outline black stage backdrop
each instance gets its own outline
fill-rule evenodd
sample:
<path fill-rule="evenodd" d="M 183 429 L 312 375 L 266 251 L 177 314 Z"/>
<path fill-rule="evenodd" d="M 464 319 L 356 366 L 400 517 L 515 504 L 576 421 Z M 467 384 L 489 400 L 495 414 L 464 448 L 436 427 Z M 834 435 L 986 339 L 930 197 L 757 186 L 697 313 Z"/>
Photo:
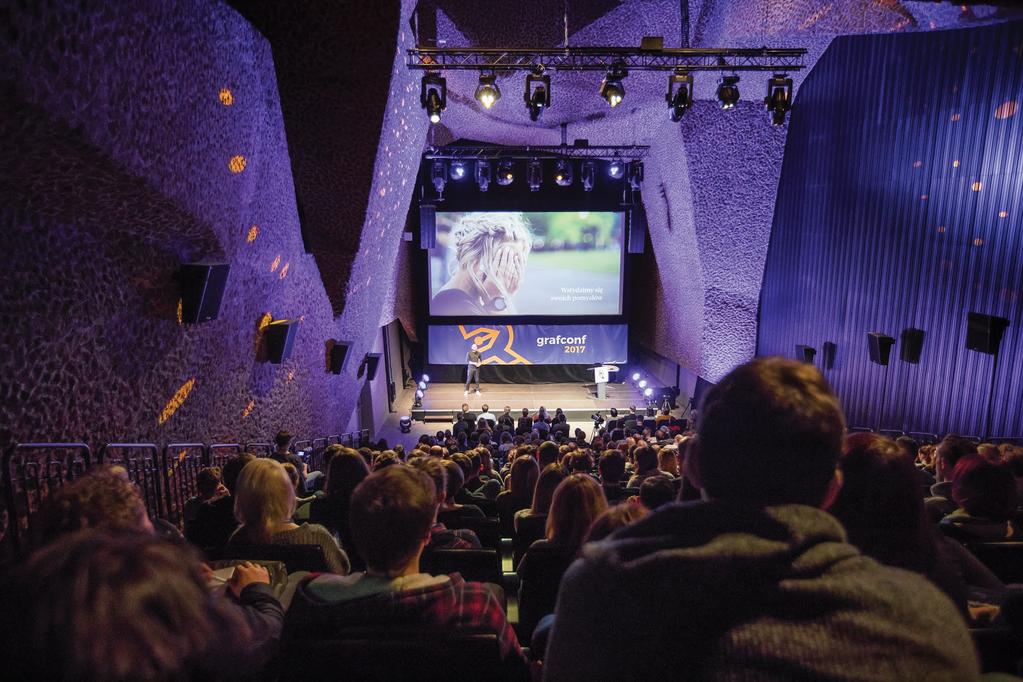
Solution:
<path fill-rule="evenodd" d="M 587 365 L 484 365 L 480 370 L 480 380 L 482 384 L 491 383 L 548 384 L 559 383 L 592 383 L 594 375 Z M 432 382 L 453 383 L 464 383 L 466 379 L 466 369 L 464 365 L 428 365 L 426 371 Z"/>

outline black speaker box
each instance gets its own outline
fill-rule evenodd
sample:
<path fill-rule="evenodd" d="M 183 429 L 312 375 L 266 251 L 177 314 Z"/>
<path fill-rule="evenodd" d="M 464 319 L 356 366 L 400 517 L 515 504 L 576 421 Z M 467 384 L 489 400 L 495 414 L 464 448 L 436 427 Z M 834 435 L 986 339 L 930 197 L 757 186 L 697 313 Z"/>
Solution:
<path fill-rule="evenodd" d="M 182 323 L 198 323 L 213 320 L 218 317 L 230 268 L 227 263 L 187 263 L 181 265 L 178 275 L 181 297 Z"/>
<path fill-rule="evenodd" d="M 374 380 L 378 369 L 381 356 L 380 354 L 367 354 L 365 360 L 367 380 L 372 381 Z"/>
<path fill-rule="evenodd" d="M 837 355 L 837 344 L 829 341 L 823 343 L 822 350 L 822 360 L 823 368 L 829 370 L 834 368 Z"/>
<path fill-rule="evenodd" d="M 420 204 L 419 210 L 420 216 L 420 247 L 423 249 L 432 249 L 436 247 L 436 206 L 433 204 L 425 204 Z"/>
<path fill-rule="evenodd" d="M 967 322 L 967 333 L 966 348 L 988 354 L 996 355 L 998 351 L 1005 330 L 1011 322 L 1006 318 L 987 315 L 973 312 L 969 312 Z"/>
<path fill-rule="evenodd" d="M 277 320 L 269 324 L 264 330 L 264 340 L 267 356 L 267 361 L 274 364 L 281 364 L 290 358 L 298 327 L 298 320 Z"/>
<path fill-rule="evenodd" d="M 802 345 L 796 345 L 796 356 L 798 360 L 810 364 L 814 364 L 814 358 L 817 352 L 816 349 L 810 346 Z"/>
<path fill-rule="evenodd" d="M 889 365 L 890 351 L 895 342 L 893 337 L 877 332 L 872 332 L 867 334 L 869 357 L 870 361 L 880 365 Z"/>
<path fill-rule="evenodd" d="M 644 252 L 647 229 L 647 217 L 645 209 L 641 202 L 632 206 L 628 212 L 628 230 L 627 253 L 632 254 L 639 254 Z"/>
<path fill-rule="evenodd" d="M 902 361 L 914 364 L 918 364 L 920 360 L 925 333 L 924 330 L 913 328 L 906 328 L 901 334 L 900 357 Z"/>
<path fill-rule="evenodd" d="M 334 374 L 340 374 L 343 369 L 350 345 L 340 341 L 335 341 L 330 350 L 329 361 L 330 372 Z"/>

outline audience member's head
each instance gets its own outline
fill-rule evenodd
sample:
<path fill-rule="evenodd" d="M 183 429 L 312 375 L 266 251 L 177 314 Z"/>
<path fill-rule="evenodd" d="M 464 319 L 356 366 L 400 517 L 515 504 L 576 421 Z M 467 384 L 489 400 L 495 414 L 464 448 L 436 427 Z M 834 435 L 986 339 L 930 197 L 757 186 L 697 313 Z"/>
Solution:
<path fill-rule="evenodd" d="M 274 442 L 278 452 L 286 452 L 291 444 L 293 437 L 291 433 L 283 429 L 278 431 L 274 438 Z"/>
<path fill-rule="evenodd" d="M 242 471 L 247 464 L 256 459 L 256 456 L 250 453 L 242 453 L 227 460 L 224 465 L 222 473 L 224 486 L 232 496 L 235 494 L 238 480 Z"/>
<path fill-rule="evenodd" d="M 584 543 L 600 541 L 615 531 L 639 520 L 649 513 L 649 509 L 642 505 L 629 502 L 624 502 L 608 508 L 595 519 L 591 525 L 584 540 Z"/>
<path fill-rule="evenodd" d="M 446 490 L 447 494 L 446 497 L 449 502 L 453 502 L 457 493 L 461 490 L 464 485 L 465 481 L 464 469 L 460 466 L 458 462 L 452 459 L 442 461 L 447 471 Z"/>
<path fill-rule="evenodd" d="M 648 446 L 637 446 L 633 453 L 635 460 L 638 474 L 647 474 L 657 471 L 658 467 L 658 453 Z"/>
<path fill-rule="evenodd" d="M 44 503 L 38 519 L 37 534 L 40 544 L 48 543 L 60 536 L 90 528 L 113 532 L 135 532 L 151 534 L 153 530 L 145 505 L 135 485 L 129 482 L 118 470 L 111 467 L 101 467 L 94 470 L 62 488 Z"/>
<path fill-rule="evenodd" d="M 598 469 L 601 480 L 605 485 L 613 485 L 617 484 L 624 478 L 626 469 L 626 460 L 624 455 L 619 450 L 609 449 L 603 452 L 598 461 Z"/>
<path fill-rule="evenodd" d="M 255 544 L 268 544 L 279 525 L 290 521 L 295 510 L 296 502 L 295 489 L 282 464 L 270 458 L 260 458 L 249 462 L 242 471 L 238 481 L 234 507 L 235 517 L 241 526 L 238 532 L 246 541 Z"/>
<path fill-rule="evenodd" d="M 376 471 L 392 465 L 401 463 L 396 452 L 390 450 L 386 450 L 375 455 L 373 463 L 373 470 Z"/>
<path fill-rule="evenodd" d="M 546 441 L 539 446 L 538 453 L 538 463 L 541 469 L 551 464 L 558 463 L 560 455 L 559 445 L 551 441 Z"/>
<path fill-rule="evenodd" d="M 223 655 L 224 646 L 245 636 L 244 625 L 234 619 L 219 600 L 212 600 L 197 556 L 189 549 L 141 533 L 110 533 L 88 530 L 67 535 L 34 554 L 5 577 L 0 588 L 0 648 L 5 678 L 27 680 L 106 680 L 110 681 L 207 679 L 219 677 L 213 667 L 229 668 L 232 662 Z"/>
<path fill-rule="evenodd" d="M 666 504 L 675 500 L 677 494 L 672 480 L 664 476 L 653 476 L 646 479 L 640 484 L 639 493 L 639 499 L 643 506 L 652 511 Z"/>
<path fill-rule="evenodd" d="M 660 448 L 657 453 L 658 463 L 658 469 L 663 472 L 668 473 L 674 476 L 679 476 L 679 465 L 678 450 L 673 446 Z"/>
<path fill-rule="evenodd" d="M 976 446 L 973 442 L 953 434 L 948 434 L 937 446 L 935 452 L 935 475 L 939 481 L 952 481 L 952 473 L 959 460 L 966 455 L 976 453 Z"/>
<path fill-rule="evenodd" d="M 408 464 L 424 472 L 433 480 L 435 487 L 435 495 L 438 503 L 442 502 L 447 497 L 447 482 L 448 478 L 447 467 L 444 461 L 436 458 L 422 457 L 418 457 L 409 460 Z"/>
<path fill-rule="evenodd" d="M 602 487 L 588 474 L 573 474 L 562 481 L 555 491 L 548 514 L 546 525 L 546 538 L 553 543 L 575 549 L 580 546 L 591 524 L 608 507 Z"/>
<path fill-rule="evenodd" d="M 370 572 L 392 577 L 401 575 L 408 571 L 412 562 L 416 561 L 429 540 L 437 509 L 435 481 L 423 471 L 413 466 L 392 466 L 369 475 L 356 489 L 351 498 L 350 519 L 354 544 Z"/>
<path fill-rule="evenodd" d="M 298 496 L 299 492 L 299 488 L 301 481 L 299 473 L 296 467 L 291 462 L 284 462 L 282 465 Z"/>
<path fill-rule="evenodd" d="M 591 471 L 593 467 L 593 459 L 589 451 L 583 450 L 579 450 L 570 453 L 569 457 L 568 468 L 571 473 L 587 473 Z"/>
<path fill-rule="evenodd" d="M 544 468 L 537 480 L 530 509 L 532 514 L 545 514 L 549 512 L 555 490 L 567 476 L 562 467 L 556 464 L 551 464 Z"/>
<path fill-rule="evenodd" d="M 524 456 L 520 456 L 512 462 L 508 482 L 508 486 L 511 493 L 516 496 L 514 499 L 528 500 L 532 497 L 538 476 L 539 469 L 535 459 L 527 454 Z"/>
<path fill-rule="evenodd" d="M 221 468 L 217 466 L 201 468 L 197 475 L 197 488 L 200 499 L 207 500 L 215 496 L 220 488 L 222 475 Z"/>
<path fill-rule="evenodd" d="M 332 458 L 326 473 L 325 493 L 330 497 L 348 498 L 357 485 L 369 474 L 369 469 L 363 457 L 356 450 L 339 446 L 339 449 Z"/>
<path fill-rule="evenodd" d="M 694 469 L 695 480 L 709 497 L 759 505 L 794 503 L 820 506 L 826 503 L 830 491 L 834 491 L 835 471 L 845 429 L 845 421 L 838 400 L 820 373 L 809 364 L 775 357 L 754 360 L 736 368 L 706 393 L 702 404 L 699 436 L 686 467 Z"/>
<path fill-rule="evenodd" d="M 952 476 L 952 498 L 958 506 L 971 516 L 997 521 L 1005 521 L 1012 517 L 1018 504 L 1016 482 L 1012 473 L 1005 465 L 991 463 L 979 454 L 971 454 L 963 457 L 957 463 Z"/>

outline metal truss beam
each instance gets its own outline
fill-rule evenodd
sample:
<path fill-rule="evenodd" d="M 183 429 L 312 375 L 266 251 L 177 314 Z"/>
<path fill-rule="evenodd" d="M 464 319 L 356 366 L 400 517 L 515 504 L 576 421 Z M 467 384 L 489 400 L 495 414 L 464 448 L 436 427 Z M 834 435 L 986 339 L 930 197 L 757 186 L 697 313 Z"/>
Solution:
<path fill-rule="evenodd" d="M 621 146 L 573 146 L 565 145 L 512 147 L 508 146 L 453 145 L 441 147 L 428 147 L 424 154 L 424 158 L 430 160 L 438 159 L 467 161 L 478 160 L 575 158 L 590 159 L 617 159 L 628 160 L 641 159 L 646 156 L 650 146 L 639 145 Z"/>

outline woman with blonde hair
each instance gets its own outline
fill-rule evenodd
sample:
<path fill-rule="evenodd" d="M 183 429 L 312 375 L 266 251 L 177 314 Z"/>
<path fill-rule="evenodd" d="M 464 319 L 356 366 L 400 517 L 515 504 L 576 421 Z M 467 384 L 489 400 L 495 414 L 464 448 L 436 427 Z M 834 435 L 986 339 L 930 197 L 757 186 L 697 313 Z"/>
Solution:
<path fill-rule="evenodd" d="M 527 259 L 532 247 L 532 236 L 528 223 L 521 212 L 486 212 L 465 214 L 453 229 L 448 245 L 453 255 L 450 278 L 431 301 L 430 310 L 433 315 L 467 315 L 512 314 L 516 311 L 512 298 L 523 281 Z"/>
<path fill-rule="evenodd" d="M 235 516 L 240 525 L 230 538 L 229 543 L 258 545 L 267 544 L 298 545 L 316 544 L 322 546 L 328 567 L 331 572 L 344 575 L 350 571 L 350 560 L 326 527 L 316 524 L 295 524 L 293 520 L 296 504 L 295 489 L 282 464 L 269 458 L 260 458 L 249 462 L 242 470 L 237 483 L 234 506 Z"/>

